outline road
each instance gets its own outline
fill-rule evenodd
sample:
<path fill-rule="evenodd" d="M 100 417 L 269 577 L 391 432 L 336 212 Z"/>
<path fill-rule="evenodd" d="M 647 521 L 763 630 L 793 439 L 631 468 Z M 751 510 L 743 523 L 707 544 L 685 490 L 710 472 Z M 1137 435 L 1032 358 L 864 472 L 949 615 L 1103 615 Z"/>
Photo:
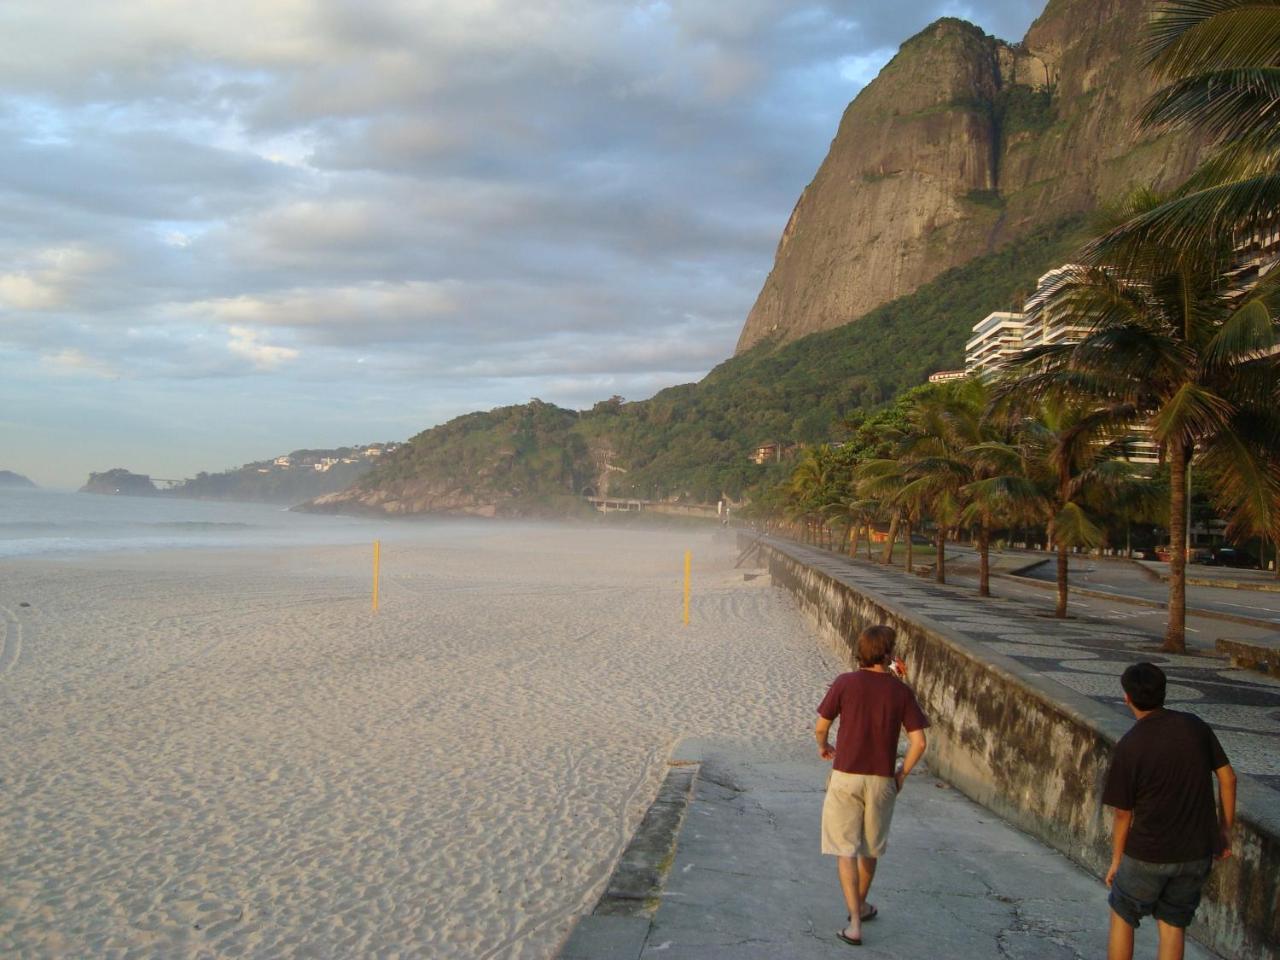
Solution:
<path fill-rule="evenodd" d="M 1212 652 L 1216 640 L 1221 637 L 1248 639 L 1275 635 L 1280 629 L 1280 594 L 1215 587 L 1188 586 L 1188 607 L 1234 616 L 1246 616 L 1263 624 L 1247 624 L 1192 614 L 1187 619 L 1188 644 Z M 1152 602 L 1166 603 L 1169 587 L 1131 563 L 1074 557 L 1069 571 L 1070 585 Z M 1165 610 L 1076 593 L 1069 598 L 1069 609 L 1076 613 L 1128 624 L 1160 636 L 1168 623 Z M 1004 575 L 992 577 L 992 592 L 997 595 L 1015 597 L 1051 610 L 1055 602 L 1054 580 L 1056 572 L 1052 557 L 1020 578 Z M 977 553 L 966 546 L 948 545 L 948 583 L 977 587 Z"/>

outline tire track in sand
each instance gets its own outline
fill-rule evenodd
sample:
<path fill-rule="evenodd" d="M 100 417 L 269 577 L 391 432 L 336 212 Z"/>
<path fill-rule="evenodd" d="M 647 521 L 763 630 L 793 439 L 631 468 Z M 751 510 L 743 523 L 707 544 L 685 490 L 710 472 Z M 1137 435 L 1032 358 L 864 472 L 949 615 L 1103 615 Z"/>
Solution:
<path fill-rule="evenodd" d="M 3 628 L 3 643 L 0 647 L 0 676 L 4 676 L 12 672 L 21 656 L 22 646 L 22 625 L 12 610 L 0 605 L 0 624 Z"/>

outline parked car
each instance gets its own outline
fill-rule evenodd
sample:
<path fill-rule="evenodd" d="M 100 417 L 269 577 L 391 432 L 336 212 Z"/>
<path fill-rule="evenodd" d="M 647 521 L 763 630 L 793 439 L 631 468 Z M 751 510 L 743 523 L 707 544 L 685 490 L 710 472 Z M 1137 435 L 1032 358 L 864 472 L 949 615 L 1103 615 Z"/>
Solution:
<path fill-rule="evenodd" d="M 1259 566 L 1257 558 L 1242 550 L 1229 547 L 1223 547 L 1214 551 L 1213 555 L 1209 560 L 1205 561 L 1207 565 L 1237 568 L 1255 568 Z"/>
<path fill-rule="evenodd" d="M 1207 548 L 1187 548 L 1187 563 L 1192 564 L 1213 564 L 1213 551 Z M 1170 545 L 1160 545 L 1155 547 L 1153 553 L 1154 559 L 1164 562 L 1170 562 L 1172 551 Z"/>

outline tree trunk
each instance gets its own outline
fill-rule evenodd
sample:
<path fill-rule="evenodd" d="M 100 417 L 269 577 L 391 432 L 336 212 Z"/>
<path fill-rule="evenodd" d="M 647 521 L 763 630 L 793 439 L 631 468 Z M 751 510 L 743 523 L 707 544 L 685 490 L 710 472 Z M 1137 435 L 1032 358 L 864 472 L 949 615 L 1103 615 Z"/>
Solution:
<path fill-rule="evenodd" d="M 905 525 L 905 544 L 906 548 L 905 567 L 907 574 L 913 573 L 913 555 L 912 526 L 909 520 Z"/>
<path fill-rule="evenodd" d="M 989 576 L 989 547 L 990 533 L 985 523 L 979 526 L 978 531 L 977 542 L 980 560 L 979 592 L 980 596 L 990 597 Z"/>
<path fill-rule="evenodd" d="M 1055 617 L 1062 619 L 1067 617 L 1068 596 L 1069 547 L 1060 543 L 1057 547 L 1057 600 L 1055 610 Z"/>
<path fill-rule="evenodd" d="M 869 562 L 873 562 L 872 547 L 872 524 L 868 521 L 866 528 L 866 557 Z"/>
<path fill-rule="evenodd" d="M 945 526 L 939 524 L 936 543 L 936 549 L 937 553 L 935 569 L 935 581 L 940 584 L 945 584 L 945 556 L 946 530 Z"/>
<path fill-rule="evenodd" d="M 886 546 L 882 556 L 881 562 L 885 564 L 892 564 L 893 560 L 893 551 L 898 532 L 899 524 L 899 517 L 895 514 L 891 519 Z"/>
<path fill-rule="evenodd" d="M 850 558 L 856 558 L 859 539 L 859 529 L 856 523 L 850 525 L 851 541 L 849 552 Z"/>
<path fill-rule="evenodd" d="M 1187 450 L 1181 443 L 1174 443 L 1170 452 L 1170 557 L 1168 623 L 1161 651 L 1175 653 L 1185 653 L 1186 585 L 1186 550 L 1187 492 Z"/>

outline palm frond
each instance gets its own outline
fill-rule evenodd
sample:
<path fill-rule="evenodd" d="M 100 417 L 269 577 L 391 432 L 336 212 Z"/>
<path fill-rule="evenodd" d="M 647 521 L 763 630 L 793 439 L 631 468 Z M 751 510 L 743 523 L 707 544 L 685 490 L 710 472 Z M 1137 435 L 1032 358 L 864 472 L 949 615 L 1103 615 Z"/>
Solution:
<path fill-rule="evenodd" d="M 1203 355 L 1206 368 L 1227 365 L 1234 365 L 1240 361 L 1262 356 L 1276 344 L 1276 322 L 1264 299 L 1253 297 L 1237 309 L 1217 331 L 1207 345 Z"/>
<path fill-rule="evenodd" d="M 1077 503 L 1071 502 L 1064 505 L 1053 518 L 1053 539 L 1059 544 L 1072 547 L 1094 548 L 1101 545 L 1105 540 L 1104 531 L 1093 522 L 1082 506 Z"/>
<path fill-rule="evenodd" d="M 1182 385 L 1151 419 L 1153 439 L 1161 443 L 1182 443 L 1191 444 L 1202 438 L 1213 436 L 1225 427 L 1234 411 L 1233 405 L 1226 399 L 1197 383 L 1187 382 Z"/>
<path fill-rule="evenodd" d="M 1154 243 L 1171 248 L 1190 247 L 1212 240 L 1228 243 L 1243 233 L 1265 229 L 1280 207 L 1280 171 L 1273 170 L 1179 196 L 1148 212 L 1140 215 L 1091 242 L 1086 248 L 1086 255 L 1092 258 L 1109 255 L 1128 246 Z"/>
<path fill-rule="evenodd" d="M 1234 418 L 1231 428 L 1216 435 L 1202 449 L 1200 458 L 1213 477 L 1213 498 L 1228 520 L 1228 536 L 1244 538 L 1280 533 L 1280 413 L 1258 411 Z"/>
<path fill-rule="evenodd" d="M 1195 128 L 1216 141 L 1245 140 L 1255 152 L 1280 143 L 1280 136 L 1274 125 L 1280 103 L 1280 68 L 1268 66 L 1217 70 L 1194 74 L 1175 81 L 1152 96 L 1144 106 L 1137 118 L 1144 127 L 1168 129 Z"/>
<path fill-rule="evenodd" d="M 1149 63 L 1159 75 L 1168 77 L 1232 66 L 1264 66 L 1280 61 L 1280 3 L 1275 0 L 1167 0 L 1153 19 L 1143 49 Z"/>

